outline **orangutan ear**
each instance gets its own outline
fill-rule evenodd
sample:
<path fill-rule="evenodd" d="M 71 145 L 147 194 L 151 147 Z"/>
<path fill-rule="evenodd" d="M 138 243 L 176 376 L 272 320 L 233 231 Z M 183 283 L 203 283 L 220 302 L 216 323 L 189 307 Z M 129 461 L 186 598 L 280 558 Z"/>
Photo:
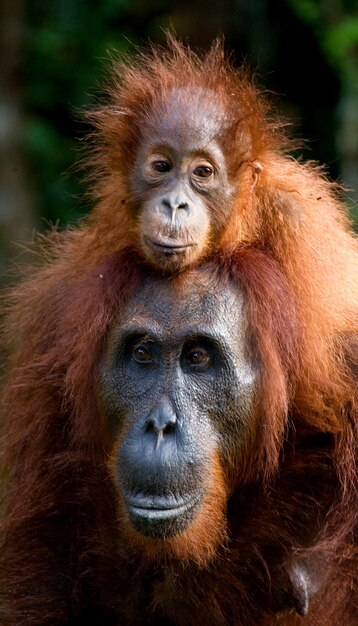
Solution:
<path fill-rule="evenodd" d="M 252 174 L 252 181 L 251 185 L 250 190 L 253 191 L 258 183 L 261 174 L 263 170 L 263 167 L 259 160 L 255 160 L 251 162 Z"/>

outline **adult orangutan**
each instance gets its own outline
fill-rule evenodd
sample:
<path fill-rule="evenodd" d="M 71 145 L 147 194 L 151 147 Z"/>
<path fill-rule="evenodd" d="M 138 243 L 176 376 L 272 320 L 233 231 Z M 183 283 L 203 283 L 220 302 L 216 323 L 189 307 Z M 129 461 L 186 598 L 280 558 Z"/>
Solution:
<path fill-rule="evenodd" d="M 4 324 L 9 360 L 2 398 L 5 496 L 1 559 L 3 598 L 0 624 L 83 624 L 97 614 L 97 624 L 196 623 L 205 617 L 209 623 L 240 624 L 300 623 L 305 618 L 315 625 L 355 624 L 357 616 L 353 573 L 355 556 L 350 540 L 357 513 L 355 364 L 357 360 L 358 249 L 336 190 L 314 166 L 297 163 L 285 154 L 288 145 L 261 95 L 246 75 L 229 67 L 218 44 L 202 59 L 171 40 L 172 53 L 156 49 L 131 64 L 115 66 L 108 105 L 89 115 L 95 126 L 91 156 L 95 208 L 78 229 L 46 238 L 40 268 L 8 296 L 10 310 Z M 111 355 L 123 320 L 137 304 L 132 292 L 138 284 L 152 313 L 150 332 L 158 322 L 158 310 L 147 295 L 151 285 L 159 301 L 182 281 L 191 296 L 182 296 L 190 308 L 197 288 L 191 269 L 210 259 L 214 269 L 224 264 L 240 306 L 245 299 L 246 316 L 229 318 L 233 343 L 219 347 L 230 361 L 230 351 L 246 353 L 245 367 L 259 372 L 242 416 L 247 430 L 236 429 L 218 401 L 219 429 L 213 429 L 201 465 L 209 483 L 200 483 L 198 469 L 192 468 L 196 490 L 185 517 L 162 527 L 158 534 L 132 509 L 125 490 L 137 485 L 135 462 L 126 457 L 116 416 L 138 382 L 135 377 L 117 399 L 105 385 L 113 363 L 108 356 L 106 375 L 99 364 L 108 332 Z M 218 283 L 199 277 L 200 302 L 211 297 L 213 320 L 220 301 L 228 298 L 221 273 Z M 305 614 L 309 596 L 322 589 L 313 600 L 313 618 L 288 617 L 286 607 Z M 234 375 L 232 396 L 221 392 L 241 416 Z M 143 464 L 143 470 L 153 482 L 157 470 Z M 204 422 L 214 421 L 213 400 Z M 231 446 L 220 445 L 222 426 Z M 153 579 L 145 564 L 150 562 L 159 574 Z M 174 306 L 167 311 L 173 321 L 180 315 Z M 167 487 L 159 487 L 159 498 L 171 488 L 170 478 Z M 133 397 L 133 420 L 139 417 Z M 170 589 L 182 598 L 177 605 Z M 197 319 L 205 316 L 198 303 Z M 172 337 L 180 331 L 173 322 Z M 211 383 L 205 385 L 208 402 Z"/>
<path fill-rule="evenodd" d="M 112 255 L 100 269 L 101 276 L 89 273 L 71 304 L 66 337 L 58 328 L 51 336 L 38 327 L 37 333 L 47 344 L 41 357 L 29 363 L 35 337 L 29 332 L 27 345 L 8 382 L 6 405 L 9 417 L 4 436 L 7 458 L 7 509 L 2 528 L 0 621 L 3 626 L 66 624 L 195 626 L 204 620 L 209 626 L 233 624 L 240 626 L 312 624 L 326 626 L 356 624 L 358 613 L 356 588 L 357 553 L 352 536 L 357 515 L 355 411 L 349 402 L 348 365 L 347 372 L 346 403 L 337 410 L 337 429 L 320 415 L 311 415 L 310 394 L 300 387 L 299 349 L 301 330 L 296 314 L 292 291 L 277 263 L 266 252 L 245 247 L 230 257 L 165 280 L 142 268 L 133 253 Z M 77 331 L 77 317 L 88 299 L 96 309 L 97 329 L 82 328 L 82 340 Z M 126 296 L 111 287 L 131 278 Z M 92 299 L 95 283 L 102 285 L 99 302 Z M 288 413 L 282 413 L 282 389 L 286 390 Z M 138 271 L 123 274 L 123 264 L 134 268 L 137 260 Z M 331 405 L 343 399 L 332 396 Z"/>

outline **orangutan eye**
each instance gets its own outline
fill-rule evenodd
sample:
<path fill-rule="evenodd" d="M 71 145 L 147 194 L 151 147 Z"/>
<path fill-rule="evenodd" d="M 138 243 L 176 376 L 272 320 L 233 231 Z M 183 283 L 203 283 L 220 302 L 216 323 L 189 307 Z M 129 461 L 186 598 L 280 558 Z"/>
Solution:
<path fill-rule="evenodd" d="M 146 343 L 142 343 L 134 347 L 132 354 L 133 359 L 137 362 L 141 364 L 148 364 L 153 362 L 153 354 L 152 349 L 150 344 Z"/>
<path fill-rule="evenodd" d="M 196 365 L 208 362 L 209 356 L 208 354 L 204 349 L 200 348 L 192 348 L 187 355 L 187 359 L 190 364 L 195 365 Z"/>
<path fill-rule="evenodd" d="M 171 165 L 168 161 L 164 160 L 156 160 L 151 163 L 151 166 L 154 171 L 161 173 L 165 173 L 170 171 L 171 169 Z"/>
<path fill-rule="evenodd" d="M 212 364 L 212 358 L 210 353 L 204 348 L 200 346 L 194 346 L 187 351 L 185 355 L 185 362 L 188 367 L 198 371 L 208 369 Z"/>
<path fill-rule="evenodd" d="M 207 179 L 213 176 L 213 169 L 211 166 L 207 165 L 198 165 L 193 171 L 194 176 L 201 178 L 205 178 Z"/>

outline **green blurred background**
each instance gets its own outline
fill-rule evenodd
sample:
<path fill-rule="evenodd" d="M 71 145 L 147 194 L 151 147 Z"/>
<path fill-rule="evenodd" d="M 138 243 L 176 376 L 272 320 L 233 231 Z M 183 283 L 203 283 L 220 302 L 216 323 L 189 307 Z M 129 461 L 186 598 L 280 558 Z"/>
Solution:
<path fill-rule="evenodd" d="M 341 181 L 352 190 L 346 197 L 358 222 L 358 13 L 356 0 L 183 0 L 100 0 L 1 0 L 0 83 L 0 276 L 4 276 L 10 257 L 16 260 L 22 251 L 11 242 L 31 239 L 33 229 L 45 229 L 51 222 L 62 226 L 74 222 L 90 208 L 82 199 L 81 178 L 73 166 L 78 158 L 79 139 L 87 130 L 77 111 L 94 104 L 103 79 L 108 58 L 114 51 L 131 53 L 137 44 L 144 45 L 149 38 L 155 42 L 164 43 L 164 30 L 169 27 L 194 48 L 206 49 L 217 34 L 224 34 L 227 49 L 233 51 L 235 62 L 247 61 L 256 73 L 260 85 L 277 94 L 275 101 L 280 115 L 291 122 L 290 134 L 307 140 L 300 153 L 303 157 L 326 163 L 330 177 Z"/>

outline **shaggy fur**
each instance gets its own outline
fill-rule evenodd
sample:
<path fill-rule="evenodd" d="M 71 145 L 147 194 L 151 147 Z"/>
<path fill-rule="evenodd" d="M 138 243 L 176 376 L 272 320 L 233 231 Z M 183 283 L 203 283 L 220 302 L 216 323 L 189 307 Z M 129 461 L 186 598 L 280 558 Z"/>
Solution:
<path fill-rule="evenodd" d="M 40 266 L 7 296 L 3 338 L 9 358 L 2 396 L 2 475 L 5 486 L 1 531 L 0 572 L 0 624 L 29 626 L 84 625 L 91 621 L 103 626 L 147 624 L 268 626 L 273 625 L 354 626 L 358 623 L 357 552 L 352 536 L 357 519 L 357 404 L 356 395 L 358 284 L 358 247 L 335 189 L 314 165 L 302 165 L 285 155 L 287 142 L 269 115 L 265 101 L 244 72 L 235 72 L 224 58 L 218 44 L 202 59 L 172 40 L 172 53 L 156 49 L 131 64 L 114 64 L 109 103 L 90 115 L 94 125 L 92 157 L 94 209 L 76 230 L 48 237 L 42 245 Z M 252 348 L 261 364 L 260 418 L 254 447 L 244 451 L 241 467 L 237 467 L 237 487 L 227 506 L 227 539 L 204 563 L 197 558 L 190 526 L 180 538 L 174 555 L 161 544 L 156 549 L 142 552 L 139 544 L 129 544 L 116 517 L 116 495 L 109 468 L 110 441 L 96 398 L 97 366 L 108 332 L 129 293 L 144 281 L 148 270 L 137 252 L 138 232 L 131 212 L 127 178 L 148 112 L 160 106 L 162 95 L 174 86 L 213 88 L 236 120 L 227 151 L 230 169 L 239 177 L 240 185 L 233 216 L 220 242 L 213 242 L 206 252 L 214 270 L 239 282 L 245 290 Z M 313 599 L 308 617 L 299 617 L 289 609 L 292 594 L 287 573 L 297 560 L 313 570 L 321 590 Z M 188 280 L 188 272 L 171 280 Z M 200 531 L 205 541 L 205 523 Z"/>

